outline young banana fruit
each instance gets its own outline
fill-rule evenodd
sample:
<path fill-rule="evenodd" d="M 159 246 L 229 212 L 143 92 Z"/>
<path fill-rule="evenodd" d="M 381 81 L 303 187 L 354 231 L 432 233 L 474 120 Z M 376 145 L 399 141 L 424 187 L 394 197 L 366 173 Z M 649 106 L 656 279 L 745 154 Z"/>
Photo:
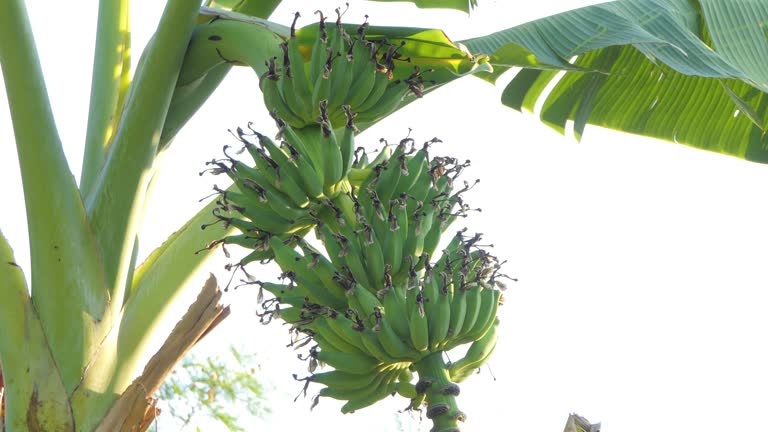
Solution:
<path fill-rule="evenodd" d="M 305 380 L 322 386 L 318 396 L 344 400 L 343 413 L 362 409 L 393 393 L 405 396 L 414 410 L 425 403 L 436 430 L 453 430 L 464 417 L 457 405 L 458 385 L 489 358 L 498 339 L 498 308 L 503 302 L 499 285 L 501 262 L 481 245 L 481 236 L 456 230 L 449 239 L 445 234 L 453 222 L 471 212 L 463 197 L 472 186 L 456 179 L 469 164 L 450 157 L 432 156 L 430 147 L 440 140 L 433 139 L 418 147 L 410 136 L 391 147 L 387 144 L 373 160 L 357 155 L 353 112 L 349 105 L 342 105 L 345 124 L 334 129 L 331 102 L 323 98 L 318 106 L 317 124 L 298 126 L 276 115 L 280 132 L 276 141 L 252 130 L 235 134 L 255 163 L 250 165 L 230 157 L 210 162 L 212 172 L 229 176 L 236 185 L 229 190 L 217 189 L 220 206 L 214 215 L 242 232 L 222 239 L 220 244 L 237 244 L 253 250 L 248 261 L 271 259 L 281 268 L 281 283 L 260 282 L 261 289 L 275 296 L 263 303 L 264 315 L 289 322 L 294 346 L 309 346 L 310 376 Z M 314 68 L 332 73 L 328 55 L 323 65 L 297 68 L 288 44 L 283 62 L 291 64 L 293 80 L 303 71 L 309 84 Z M 342 27 L 334 27 L 318 49 L 346 44 Z M 443 360 L 444 352 L 469 343 L 467 355 L 452 364 Z M 272 92 L 274 97 L 285 97 L 287 84 L 269 83 Z M 319 244 L 303 237 L 313 229 Z M 301 78 L 291 83 L 294 98 L 300 94 L 295 87 Z M 346 53 L 363 52 L 354 45 Z M 354 58 L 343 66 L 356 68 Z M 268 74 L 279 69 L 269 64 Z M 318 365 L 328 366 L 329 370 L 317 370 Z M 414 385 L 411 370 L 419 377 Z M 300 118 L 301 108 L 291 112 Z M 448 242 L 440 249 L 441 239 Z"/>

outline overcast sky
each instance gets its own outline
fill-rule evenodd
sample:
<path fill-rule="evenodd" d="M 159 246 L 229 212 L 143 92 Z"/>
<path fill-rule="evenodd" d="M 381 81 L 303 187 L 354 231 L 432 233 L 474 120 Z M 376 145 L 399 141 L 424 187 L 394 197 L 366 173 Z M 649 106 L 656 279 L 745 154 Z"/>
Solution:
<path fill-rule="evenodd" d="M 487 368 L 463 384 L 459 403 L 468 416 L 465 431 L 510 430 L 532 432 L 560 432 L 570 411 L 603 423 L 603 431 L 644 432 L 755 430 L 764 427 L 764 411 L 768 407 L 767 284 L 768 206 L 764 197 L 768 167 L 672 144 L 588 127 L 582 144 L 556 134 L 530 114 L 520 114 L 499 105 L 501 88 L 467 77 L 398 112 L 359 137 L 359 142 L 375 145 L 380 137 L 395 141 L 409 133 L 418 141 L 438 137 L 445 141 L 433 151 L 473 161 L 464 178 L 482 181 L 468 196 L 469 202 L 484 211 L 454 225 L 483 233 L 499 257 L 507 258 L 506 272 L 521 279 L 506 291 L 499 345 Z M 275 130 L 262 108 L 257 79 L 249 69 L 238 68 L 175 141 L 147 210 L 141 253 L 144 257 L 203 204 L 198 203 L 221 178 L 198 176 L 206 160 L 219 156 L 223 144 L 235 144 L 226 130 L 253 121 L 266 132 Z M 258 430 L 394 431 L 402 422 L 404 430 L 429 430 L 430 424 L 397 412 L 407 401 L 393 398 L 356 414 L 342 416 L 335 401 L 325 400 L 310 414 L 310 399 L 292 400 L 301 387 L 289 375 L 304 372 L 287 344 L 284 326 L 261 327 L 254 318 L 255 294 L 241 290 L 226 297 L 236 313 L 200 347 L 200 354 L 213 354 L 231 344 L 258 353 L 265 382 L 272 387 L 269 403 L 273 411 Z M 87 116 L 95 1 L 72 5 L 34 0 L 29 5 L 58 125 L 74 173 L 78 179 Z M 366 12 L 372 24 L 439 27 L 456 40 L 486 33 L 591 2 L 549 0 L 511 9 L 506 2 L 482 1 L 476 14 L 419 10 L 403 4 L 353 1 L 346 20 L 357 23 Z M 18 262 L 29 268 L 22 191 L 4 93 L 0 88 L 0 177 L 3 200 L 0 227 L 15 249 Z M 160 2 L 135 0 L 132 21 L 135 50 L 143 46 L 157 19 Z M 334 10 L 338 1 L 286 1 L 273 18 L 287 24 L 298 9 L 309 24 L 314 9 Z M 200 285 L 210 270 L 222 281 L 229 279 L 223 254 L 217 254 L 194 282 Z"/>

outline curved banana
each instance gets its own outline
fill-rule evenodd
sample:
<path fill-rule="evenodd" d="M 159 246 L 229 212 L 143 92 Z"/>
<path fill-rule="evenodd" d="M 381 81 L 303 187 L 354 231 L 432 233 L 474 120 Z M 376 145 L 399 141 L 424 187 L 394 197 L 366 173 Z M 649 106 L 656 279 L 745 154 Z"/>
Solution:
<path fill-rule="evenodd" d="M 253 131 L 262 147 L 268 152 L 269 158 L 273 160 L 276 166 L 275 182 L 274 186 L 284 192 L 293 202 L 296 206 L 304 208 L 308 206 L 310 202 L 307 195 L 307 191 L 302 189 L 297 180 L 299 176 L 298 168 L 293 160 L 270 138 L 260 133 Z M 246 144 L 247 149 L 251 148 Z"/>
<path fill-rule="evenodd" d="M 368 25 L 365 23 L 359 27 L 355 38 L 352 43 L 352 59 L 353 63 L 352 68 L 355 72 L 346 97 L 345 104 L 356 107 L 360 106 L 366 99 L 372 91 L 376 81 L 377 68 L 374 58 L 376 46 L 372 43 L 365 40 L 365 31 Z"/>
<path fill-rule="evenodd" d="M 327 102 L 321 104 L 321 131 L 320 146 L 324 155 L 325 168 L 324 169 L 325 174 L 324 192 L 327 197 L 334 197 L 337 193 L 336 186 L 343 178 L 343 158 L 340 145 L 335 132 L 331 126 L 330 121 L 327 117 L 327 112 L 325 106 Z"/>
<path fill-rule="evenodd" d="M 347 353 L 321 350 L 314 354 L 317 360 L 330 366 L 339 371 L 357 374 L 366 374 L 375 370 L 381 363 L 381 362 L 367 355 L 356 353 Z"/>
<path fill-rule="evenodd" d="M 292 91 L 300 102 L 296 102 L 302 106 L 299 109 L 301 115 L 304 119 L 311 118 L 312 107 L 307 104 L 311 97 L 310 85 L 308 80 L 306 67 L 304 59 L 301 54 L 298 40 L 296 36 L 296 24 L 300 14 L 296 12 L 291 26 L 290 37 L 285 45 L 287 56 L 284 61 L 285 76 L 290 80 L 293 87 Z"/>
<path fill-rule="evenodd" d="M 309 328 L 314 331 L 315 335 L 319 335 L 333 346 L 333 349 L 342 353 L 361 355 L 369 355 L 366 351 L 359 346 L 351 343 L 346 340 L 340 335 L 330 326 L 329 321 L 330 319 L 324 316 L 318 316 L 311 322 L 301 327 Z M 321 349 L 328 349 L 321 344 L 320 345 Z"/>
<path fill-rule="evenodd" d="M 381 301 L 384 308 L 385 314 L 390 319 L 388 320 L 398 337 L 404 340 L 409 340 L 409 334 L 408 315 L 405 305 L 405 296 L 402 288 L 391 286 L 391 278 L 386 271 L 385 281 L 389 280 L 389 283 L 385 282 L 384 294 L 381 297 Z"/>
<path fill-rule="evenodd" d="M 457 343 L 464 343 L 482 338 L 489 330 L 495 321 L 501 294 L 499 290 L 486 289 L 482 288 L 481 304 L 480 308 L 482 312 L 480 316 L 475 321 L 475 325 L 465 333 L 458 338 Z"/>
<path fill-rule="evenodd" d="M 420 294 L 416 299 L 416 305 L 412 308 L 409 319 L 410 340 L 413 347 L 419 351 L 426 351 L 429 346 L 429 341 L 428 320 L 420 304 L 421 300 Z"/>
<path fill-rule="evenodd" d="M 495 348 L 498 337 L 498 331 L 499 321 L 496 317 L 491 326 L 483 337 L 473 342 L 463 358 L 453 363 L 449 367 L 449 371 L 452 381 L 457 382 L 461 382 L 473 373 L 478 368 L 484 364 L 490 356 Z"/>
<path fill-rule="evenodd" d="M 409 382 L 398 381 L 395 389 L 397 393 L 401 396 L 410 399 L 415 399 L 418 395 L 415 385 Z"/>
<path fill-rule="evenodd" d="M 438 279 L 438 293 L 431 311 L 428 324 L 429 328 L 429 345 L 431 350 L 435 351 L 442 342 L 447 338 L 449 330 L 451 317 L 451 310 L 452 298 L 450 298 L 449 289 L 451 293 L 453 288 L 446 284 L 441 272 L 441 277 L 435 277 L 432 279 Z"/>
<path fill-rule="evenodd" d="M 379 315 L 380 319 L 378 323 L 374 326 L 373 330 L 378 336 L 384 351 L 390 356 L 401 361 L 417 361 L 422 356 L 419 352 L 414 350 L 402 340 L 395 332 L 386 316 Z M 393 317 L 394 321 L 399 318 Z"/>
<path fill-rule="evenodd" d="M 313 374 L 307 378 L 310 381 L 325 385 L 327 387 L 335 388 L 344 391 L 354 390 L 367 387 L 373 382 L 377 375 L 371 374 L 357 374 L 335 370 L 331 370 L 331 371 L 319 372 Z"/>
<path fill-rule="evenodd" d="M 369 406 L 395 392 L 397 381 L 397 370 L 392 370 L 382 377 L 381 383 L 377 386 L 373 387 L 373 390 L 366 395 L 361 395 L 357 397 L 350 398 L 346 404 L 342 406 L 341 411 L 346 414 L 347 413 L 354 412 Z"/>

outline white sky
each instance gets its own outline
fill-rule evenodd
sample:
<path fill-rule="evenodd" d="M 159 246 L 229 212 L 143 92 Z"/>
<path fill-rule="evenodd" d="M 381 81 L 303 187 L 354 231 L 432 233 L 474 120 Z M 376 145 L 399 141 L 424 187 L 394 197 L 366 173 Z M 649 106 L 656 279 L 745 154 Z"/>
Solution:
<path fill-rule="evenodd" d="M 561 431 L 569 412 L 576 412 L 595 422 L 601 421 L 606 432 L 755 430 L 763 427 L 768 398 L 768 354 L 764 340 L 768 324 L 765 261 L 768 256 L 768 209 L 762 188 L 768 176 L 767 167 L 676 145 L 588 127 L 581 145 L 550 130 L 531 115 L 513 112 L 498 103 L 501 88 L 467 77 L 404 109 L 360 136 L 359 142 L 375 144 L 381 136 L 396 141 L 411 128 L 417 141 L 438 136 L 445 142 L 433 151 L 473 160 L 465 178 L 482 180 L 469 196 L 470 203 L 484 210 L 467 221 L 470 230 L 483 232 L 498 256 L 509 259 L 506 272 L 521 279 L 505 293 L 500 343 L 490 363 L 496 381 L 487 370 L 463 383 L 459 403 L 468 416 L 464 431 L 511 430 L 533 432 Z M 266 132 L 274 130 L 261 105 L 257 80 L 250 70 L 238 68 L 177 138 L 149 207 L 141 243 L 144 256 L 199 208 L 199 202 L 221 178 L 197 176 L 205 161 L 219 156 L 223 144 L 235 144 L 225 130 L 253 121 Z M 407 401 L 395 398 L 355 414 L 342 416 L 335 401 L 325 400 L 310 414 L 309 399 L 291 402 L 300 387 L 289 375 L 304 372 L 293 352 L 282 347 L 287 341 L 284 329 L 276 325 L 261 327 L 253 316 L 255 293 L 240 291 L 225 298 L 233 304 L 234 316 L 201 345 L 199 354 L 212 354 L 232 344 L 260 355 L 265 382 L 273 386 L 268 403 L 273 412 L 258 429 L 266 431 L 288 430 L 395 431 L 399 420 L 406 431 L 429 430 L 430 425 L 396 413 Z M 32 0 L 29 7 L 59 128 L 74 173 L 79 177 L 87 111 L 96 1 L 72 4 Z M 503 2 L 484 1 L 470 19 L 462 13 L 418 10 L 407 5 L 352 1 L 348 21 L 359 21 L 366 12 L 374 25 L 402 25 L 443 28 L 456 41 L 597 1 L 549 1 L 512 9 Z M 26 224 L 12 132 L 2 88 L 0 111 L 0 182 L 3 186 L 0 227 L 15 249 L 18 263 L 28 263 Z M 153 30 L 161 2 L 133 1 L 134 58 Z M 285 2 L 273 19 L 288 24 L 295 10 L 301 11 L 307 24 L 314 9 L 333 10 L 339 1 Z M 200 285 L 210 270 L 225 282 L 224 256 L 218 253 L 198 279 Z"/>

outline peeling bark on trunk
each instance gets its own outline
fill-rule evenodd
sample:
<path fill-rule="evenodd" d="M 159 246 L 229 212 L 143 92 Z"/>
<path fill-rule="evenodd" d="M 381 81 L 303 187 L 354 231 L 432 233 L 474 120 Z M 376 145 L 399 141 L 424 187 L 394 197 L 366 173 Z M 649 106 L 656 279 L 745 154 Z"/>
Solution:
<path fill-rule="evenodd" d="M 173 330 L 163 345 L 147 364 L 142 374 L 123 393 L 97 428 L 96 432 L 145 432 L 159 413 L 153 395 L 174 367 L 192 347 L 229 315 L 230 309 L 219 304 L 222 294 L 217 285 L 215 277 L 211 274 L 197 298 Z"/>

